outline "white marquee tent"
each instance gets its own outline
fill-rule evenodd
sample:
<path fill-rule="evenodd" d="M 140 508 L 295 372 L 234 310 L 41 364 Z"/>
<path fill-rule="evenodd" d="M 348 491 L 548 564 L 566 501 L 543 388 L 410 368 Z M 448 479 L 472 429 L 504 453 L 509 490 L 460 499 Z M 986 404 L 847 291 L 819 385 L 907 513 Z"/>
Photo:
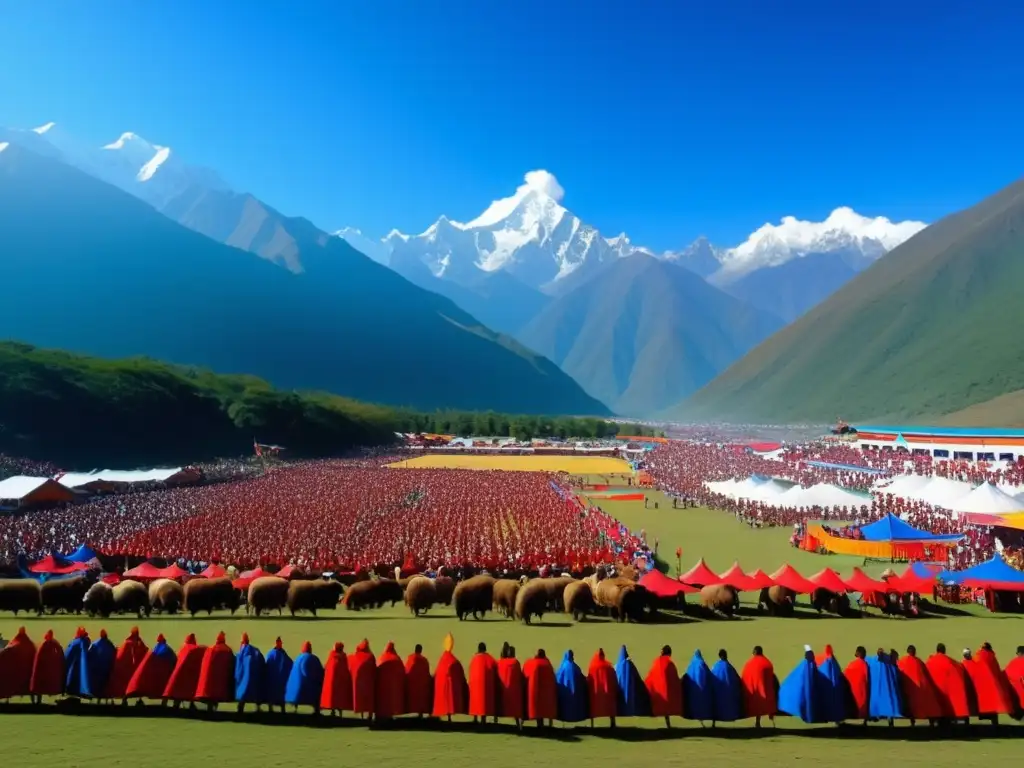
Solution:
<path fill-rule="evenodd" d="M 985 482 L 973 490 L 952 502 L 948 508 L 953 512 L 998 515 L 1020 512 L 1024 512 L 1024 503 L 987 482 Z"/>

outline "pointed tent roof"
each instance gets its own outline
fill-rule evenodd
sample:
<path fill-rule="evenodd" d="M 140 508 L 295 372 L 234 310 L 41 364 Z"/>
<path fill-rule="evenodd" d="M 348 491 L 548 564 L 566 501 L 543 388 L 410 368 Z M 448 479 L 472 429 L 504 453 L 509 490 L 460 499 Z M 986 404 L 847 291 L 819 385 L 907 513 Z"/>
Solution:
<path fill-rule="evenodd" d="M 971 587 L 1003 590 L 1024 591 L 1024 572 L 1019 571 L 1011 566 L 997 553 L 989 561 L 974 566 L 963 571 L 950 574 L 956 577 L 961 585 Z"/>
<path fill-rule="evenodd" d="M 173 563 L 169 566 L 159 570 L 159 578 L 163 578 L 175 580 L 182 578 L 185 576 L 189 575 L 189 572 L 179 567 L 177 563 Z"/>
<path fill-rule="evenodd" d="M 1020 501 L 986 481 L 973 490 L 952 502 L 948 508 L 952 511 L 966 513 L 974 513 L 992 515 L 1010 514 L 1024 511 L 1024 504 Z"/>
<path fill-rule="evenodd" d="M 905 542 L 920 542 L 953 543 L 963 538 L 965 534 L 957 534 L 941 535 L 914 528 L 890 513 L 881 519 L 860 528 L 861 535 L 865 541 L 874 542 L 894 541 Z"/>
<path fill-rule="evenodd" d="M 694 586 L 710 586 L 722 583 L 720 577 L 711 570 L 706 564 L 702 557 L 698 563 L 677 579 L 682 583 Z"/>
<path fill-rule="evenodd" d="M 807 579 L 820 587 L 836 593 L 845 593 L 849 589 L 837 573 L 830 568 L 827 567 Z"/>
<path fill-rule="evenodd" d="M 66 557 L 67 560 L 75 562 L 85 563 L 98 558 L 98 553 L 86 544 L 83 543 L 72 553 Z"/>
<path fill-rule="evenodd" d="M 675 581 L 656 569 L 646 572 L 639 580 L 639 584 L 658 597 L 673 597 L 681 593 L 697 593 L 700 589 Z"/>
<path fill-rule="evenodd" d="M 220 565 L 211 563 L 200 575 L 205 578 L 219 578 L 227 575 L 227 570 Z"/>
<path fill-rule="evenodd" d="M 53 574 L 67 574 L 79 571 L 89 570 L 87 566 L 83 563 L 73 562 L 67 562 L 62 559 L 58 559 L 51 554 L 45 557 L 32 565 L 28 566 L 28 570 L 34 573 Z"/>
<path fill-rule="evenodd" d="M 912 563 L 902 574 L 885 579 L 889 590 L 904 593 L 929 593 L 935 588 L 937 578 L 940 576 L 939 570 L 921 563 Z"/>
<path fill-rule="evenodd" d="M 290 579 L 293 575 L 302 573 L 300 569 L 293 565 L 289 564 L 280 569 L 275 575 L 281 578 Z"/>
<path fill-rule="evenodd" d="M 886 582 L 874 579 L 868 576 L 859 567 L 853 567 L 851 576 L 843 580 L 844 582 L 851 591 L 864 593 L 877 592 L 887 592 L 890 588 Z"/>
<path fill-rule="evenodd" d="M 785 587 L 797 593 L 802 593 L 809 594 L 819 587 L 815 583 L 810 581 L 797 572 L 791 565 L 786 564 L 769 576 L 776 585 Z"/>
<path fill-rule="evenodd" d="M 753 591 L 760 588 L 758 584 L 749 576 L 744 573 L 737 560 L 729 570 L 720 575 L 721 583 L 729 585 L 740 591 Z"/>
<path fill-rule="evenodd" d="M 148 562 L 144 562 L 137 566 L 127 571 L 123 574 L 125 578 L 146 579 L 154 579 L 161 578 L 161 569 Z"/>
<path fill-rule="evenodd" d="M 748 575 L 756 589 L 775 586 L 775 583 L 773 579 L 761 569 L 757 569 Z"/>

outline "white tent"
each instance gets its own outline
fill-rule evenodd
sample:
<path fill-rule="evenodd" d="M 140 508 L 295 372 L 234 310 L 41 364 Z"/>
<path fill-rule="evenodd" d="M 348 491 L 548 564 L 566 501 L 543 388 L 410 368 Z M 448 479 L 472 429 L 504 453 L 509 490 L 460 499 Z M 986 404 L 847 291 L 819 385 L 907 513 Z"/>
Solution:
<path fill-rule="evenodd" d="M 941 477 L 932 477 L 927 485 L 913 494 L 908 494 L 909 498 L 913 498 L 940 507 L 951 509 L 954 503 L 974 490 L 973 484 Z"/>
<path fill-rule="evenodd" d="M 910 498 L 916 493 L 926 486 L 933 479 L 929 476 L 915 475 L 902 475 L 890 480 L 883 480 L 878 482 L 875 487 L 877 493 L 886 494 L 890 494 L 901 497 Z"/>
<path fill-rule="evenodd" d="M 713 481 L 705 482 L 704 484 L 707 489 L 714 493 L 723 495 L 732 498 L 737 484 L 735 480 L 730 479 L 723 481 Z"/>
<path fill-rule="evenodd" d="M 66 473 L 56 478 L 59 483 L 67 488 L 77 488 L 98 482 L 126 484 L 153 482 L 164 482 L 173 478 L 182 472 L 182 467 L 175 468 L 161 468 L 149 470 L 120 471 L 116 470 L 104 470 L 87 473 Z"/>
<path fill-rule="evenodd" d="M 871 500 L 867 497 L 832 484 L 819 483 L 809 488 L 795 486 L 777 499 L 779 505 L 799 508 L 816 506 L 825 507 L 844 506 L 858 508 Z"/>
<path fill-rule="evenodd" d="M 43 477 L 19 476 L 13 476 L 1 481 L 0 482 L 0 499 L 5 500 L 21 500 L 48 483 L 51 482 L 49 478 Z"/>
<path fill-rule="evenodd" d="M 948 508 L 952 511 L 966 513 L 987 514 L 998 515 L 1024 511 L 1024 503 L 987 482 L 986 481 L 972 491 L 954 501 Z"/>

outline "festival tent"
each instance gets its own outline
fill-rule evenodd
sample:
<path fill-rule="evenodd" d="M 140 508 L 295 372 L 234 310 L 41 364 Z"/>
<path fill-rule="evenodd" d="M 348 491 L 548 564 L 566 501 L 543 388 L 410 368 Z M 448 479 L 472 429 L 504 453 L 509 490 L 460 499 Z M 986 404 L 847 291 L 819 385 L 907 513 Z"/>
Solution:
<path fill-rule="evenodd" d="M 737 485 L 735 480 L 730 479 L 722 481 L 709 481 L 704 483 L 706 488 L 713 493 L 723 495 L 731 498 Z"/>
<path fill-rule="evenodd" d="M 974 488 L 972 484 L 943 477 L 932 477 L 926 486 L 910 497 L 937 506 L 950 509 L 955 502 L 972 492 Z"/>
<path fill-rule="evenodd" d="M 860 528 L 860 532 L 865 542 L 915 542 L 953 544 L 964 538 L 964 534 L 936 534 L 928 531 L 916 529 L 891 513 L 881 519 Z"/>
<path fill-rule="evenodd" d="M 639 584 L 658 597 L 675 597 L 680 594 L 695 593 L 700 592 L 698 588 L 687 585 L 674 580 L 657 570 L 650 570 L 639 579 Z"/>
<path fill-rule="evenodd" d="M 98 561 L 98 553 L 86 544 L 83 543 L 72 553 L 65 558 L 71 562 L 89 563 L 93 561 Z"/>
<path fill-rule="evenodd" d="M 720 577 L 711 570 L 706 564 L 702 557 L 697 564 L 688 571 L 679 577 L 678 581 L 688 585 L 702 587 L 716 585 L 722 583 Z"/>
<path fill-rule="evenodd" d="M 237 579 L 232 580 L 232 585 L 237 589 L 247 589 L 250 584 L 259 577 L 273 575 L 259 567 L 252 570 L 242 572 Z"/>
<path fill-rule="evenodd" d="M 889 585 L 885 582 L 873 579 L 865 574 L 859 567 L 853 567 L 851 576 L 843 580 L 849 590 L 856 592 L 865 593 L 880 592 L 884 593 L 890 591 Z"/>
<path fill-rule="evenodd" d="M 177 580 L 189 575 L 189 572 L 179 567 L 177 563 L 173 563 L 169 566 L 159 570 L 159 578 Z"/>
<path fill-rule="evenodd" d="M 774 504 L 779 504 L 781 499 L 794 488 L 800 487 L 790 482 L 774 478 L 757 486 L 743 497 L 751 500 L 768 502 Z"/>
<path fill-rule="evenodd" d="M 88 570 L 89 566 L 83 563 L 59 560 L 51 554 L 33 564 L 28 566 L 28 570 L 34 573 L 51 574 L 63 575 L 75 572 Z"/>
<path fill-rule="evenodd" d="M 885 580 L 889 590 L 903 593 L 929 593 L 935 590 L 937 580 L 940 576 L 939 570 L 921 563 L 912 563 L 903 574 L 889 577 Z"/>
<path fill-rule="evenodd" d="M 227 570 L 218 564 L 211 564 L 199 574 L 201 577 L 208 578 L 219 578 L 227 576 Z"/>
<path fill-rule="evenodd" d="M 880 480 L 875 485 L 876 493 L 884 495 L 889 494 L 898 497 L 911 498 L 929 484 L 931 477 L 920 475 L 902 475 L 890 480 Z"/>
<path fill-rule="evenodd" d="M 0 507 L 5 502 L 14 502 L 15 507 L 24 507 L 44 504 L 72 502 L 75 498 L 74 492 L 46 477 L 13 476 L 0 481 Z"/>
<path fill-rule="evenodd" d="M 951 511 L 963 513 L 975 513 L 989 515 L 998 515 L 1024 512 L 1024 503 L 997 488 L 990 483 L 986 481 L 972 491 L 957 499 L 948 507 Z"/>
<path fill-rule="evenodd" d="M 160 569 L 148 562 L 143 562 L 140 565 L 128 570 L 124 573 L 124 577 L 132 579 L 153 579 L 162 578 Z"/>
<path fill-rule="evenodd" d="M 968 587 L 990 589 L 998 591 L 1024 591 L 1024 572 L 1019 571 L 1005 562 L 997 552 L 989 561 L 974 566 L 963 571 L 949 573 L 959 585 Z"/>
<path fill-rule="evenodd" d="M 727 571 L 720 575 L 720 583 L 729 585 L 740 591 L 751 591 L 758 590 L 760 587 L 753 579 L 742 571 L 738 562 L 734 562 L 733 566 Z"/>
<path fill-rule="evenodd" d="M 808 580 L 820 587 L 836 593 L 844 593 L 848 591 L 847 586 L 835 571 L 827 567 L 821 571 L 808 578 Z"/>
<path fill-rule="evenodd" d="M 794 486 L 776 500 L 783 506 L 799 508 L 804 507 L 833 507 L 837 506 L 860 507 L 870 502 L 870 497 L 830 484 L 820 483 L 808 488 Z"/>
<path fill-rule="evenodd" d="M 780 568 L 770 576 L 775 585 L 781 586 L 791 590 L 797 593 L 804 593 L 809 594 L 814 592 L 819 586 L 800 575 L 791 565 L 787 564 Z"/>
<path fill-rule="evenodd" d="M 292 578 L 292 575 L 301 574 L 302 570 L 293 565 L 289 564 L 280 569 L 275 575 L 281 578 L 288 579 Z"/>
<path fill-rule="evenodd" d="M 773 579 L 761 569 L 757 569 L 748 575 L 755 589 L 759 589 L 769 587 L 776 585 Z"/>

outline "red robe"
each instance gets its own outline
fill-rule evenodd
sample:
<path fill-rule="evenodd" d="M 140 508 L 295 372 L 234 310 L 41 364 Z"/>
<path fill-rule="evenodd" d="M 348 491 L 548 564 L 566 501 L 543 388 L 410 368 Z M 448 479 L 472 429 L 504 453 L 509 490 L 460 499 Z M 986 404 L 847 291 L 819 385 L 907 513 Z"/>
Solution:
<path fill-rule="evenodd" d="M 434 682 L 433 716 L 444 717 L 456 714 L 467 714 L 468 694 L 464 670 L 460 661 L 449 651 L 444 651 L 439 660 L 435 671 Z"/>
<path fill-rule="evenodd" d="M 1016 656 L 1006 667 L 1005 674 L 1016 696 L 1018 711 L 1024 710 L 1024 656 Z"/>
<path fill-rule="evenodd" d="M 139 636 L 138 628 L 133 628 L 129 636 L 118 650 L 115 659 L 107 684 L 104 697 L 113 699 L 126 697 L 129 683 L 148 652 L 148 648 Z"/>
<path fill-rule="evenodd" d="M 30 683 L 30 692 L 35 695 L 57 696 L 64 692 L 64 654 L 61 645 L 54 638 L 52 630 L 48 630 L 42 644 L 38 647 L 33 662 Z"/>
<path fill-rule="evenodd" d="M 977 698 L 977 708 L 980 715 L 1010 714 L 1014 711 L 1012 690 L 1002 670 L 998 665 L 994 652 L 979 648 L 972 663 L 964 663 L 973 684 Z"/>
<path fill-rule="evenodd" d="M 171 658 L 156 655 L 150 650 L 136 669 L 126 689 L 125 696 L 129 698 L 139 698 L 160 699 L 175 668 Z M 161 634 L 157 640 L 158 644 L 164 642 L 164 638 Z"/>
<path fill-rule="evenodd" d="M 598 651 L 591 660 L 588 670 L 587 681 L 589 704 L 589 714 L 592 719 L 604 717 L 614 718 L 617 714 L 618 683 L 614 668 L 606 659 L 603 651 Z"/>
<path fill-rule="evenodd" d="M 498 712 L 499 684 L 497 669 L 497 662 L 489 653 L 478 653 L 472 658 L 469 669 L 469 699 L 468 714 L 474 716 L 496 716 Z"/>
<path fill-rule="evenodd" d="M 940 694 L 924 663 L 916 656 L 906 655 L 900 657 L 897 664 L 905 708 L 904 714 L 912 719 L 929 720 L 943 717 L 944 713 Z"/>
<path fill-rule="evenodd" d="M 527 719 L 534 720 L 557 718 L 557 694 L 555 673 L 551 662 L 546 658 L 535 657 L 528 660 L 523 668 L 523 673 L 527 683 Z"/>
<path fill-rule="evenodd" d="M 499 704 L 500 716 L 521 721 L 524 715 L 524 679 L 519 661 L 515 658 L 502 658 L 497 661 L 497 673 L 499 684 Z"/>
<path fill-rule="evenodd" d="M 21 627 L 16 635 L 0 653 L 0 701 L 16 696 L 25 696 L 30 694 L 31 679 L 36 653 L 36 648 L 25 632 L 25 628 Z"/>
<path fill-rule="evenodd" d="M 353 696 L 353 687 L 348 658 L 344 651 L 344 643 L 337 642 L 327 658 L 324 670 L 324 680 L 321 694 L 320 705 L 321 709 L 326 710 L 341 711 L 352 710 Z"/>
<path fill-rule="evenodd" d="M 644 682 L 650 697 L 651 715 L 657 717 L 677 716 L 682 717 L 683 707 L 682 682 L 675 665 L 670 656 L 660 655 L 654 661 Z"/>
<path fill-rule="evenodd" d="M 773 665 L 764 655 L 753 655 L 744 666 L 741 674 L 742 686 L 743 715 L 747 717 L 774 716 L 777 712 L 777 685 Z"/>
<path fill-rule="evenodd" d="M 936 653 L 929 657 L 926 666 L 938 692 L 939 700 L 943 710 L 943 716 L 949 718 L 965 718 L 978 713 L 973 703 L 973 693 L 971 683 L 963 666 L 955 660 L 943 653 Z"/>
<path fill-rule="evenodd" d="M 203 658 L 195 694 L 195 699 L 212 703 L 226 702 L 234 700 L 234 676 L 235 656 L 233 651 L 226 643 L 225 635 L 222 631 L 218 636 L 215 644 L 207 648 Z"/>
<path fill-rule="evenodd" d="M 177 655 L 176 665 L 167 682 L 162 698 L 177 701 L 195 701 L 199 677 L 207 648 L 205 645 L 198 645 L 194 634 L 189 634 Z"/>
<path fill-rule="evenodd" d="M 408 656 L 405 664 L 406 682 L 406 700 L 405 709 L 407 713 L 412 714 L 428 715 L 432 712 L 433 694 L 433 683 L 428 660 L 420 653 L 413 653 Z"/>
<path fill-rule="evenodd" d="M 406 679 L 405 668 L 400 658 L 395 651 L 393 642 L 389 642 L 381 656 L 377 659 L 375 699 L 375 713 L 377 717 L 388 718 L 405 714 L 405 699 Z"/>
<path fill-rule="evenodd" d="M 376 661 L 369 648 L 369 643 L 365 639 L 357 647 L 355 653 L 348 657 L 353 689 L 352 711 L 363 714 L 373 714 L 375 709 L 376 675 Z"/>
<path fill-rule="evenodd" d="M 855 657 L 844 670 L 844 675 L 849 693 L 852 701 L 848 702 L 848 716 L 857 719 L 868 719 L 868 710 L 870 686 L 869 677 L 869 668 L 866 660 Z"/>

